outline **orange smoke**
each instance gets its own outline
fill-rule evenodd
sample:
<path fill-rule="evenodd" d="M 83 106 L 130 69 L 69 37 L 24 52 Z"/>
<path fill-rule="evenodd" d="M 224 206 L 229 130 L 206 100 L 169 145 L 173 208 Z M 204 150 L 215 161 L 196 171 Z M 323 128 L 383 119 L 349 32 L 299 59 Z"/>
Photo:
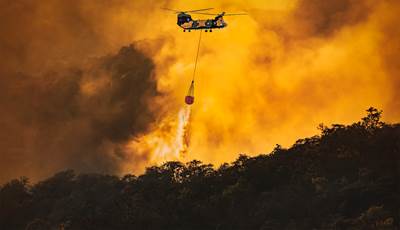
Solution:
<path fill-rule="evenodd" d="M 189 157 L 216 164 L 235 159 L 240 152 L 252 155 L 270 152 L 277 142 L 287 147 L 299 138 L 316 134 L 318 123 L 348 123 L 358 120 L 370 105 L 386 110 L 385 119 L 389 121 L 398 121 L 399 110 L 392 97 L 398 98 L 396 92 L 390 88 L 399 82 L 395 74 L 383 64 L 387 58 L 381 53 L 385 46 L 398 47 L 399 39 L 394 39 L 381 30 L 397 20 L 395 14 L 400 13 L 399 4 L 394 1 L 377 2 L 365 0 L 318 1 L 310 0 L 265 2 L 256 0 L 248 2 L 217 1 L 212 4 L 231 12 L 249 11 L 249 17 L 225 17 L 230 27 L 204 35 L 199 58 L 196 102 L 194 106 L 191 126 L 192 130 L 192 141 L 187 153 Z M 157 65 L 158 90 L 168 93 L 168 109 L 180 106 L 193 69 L 198 33 L 183 33 L 174 25 L 168 25 L 166 33 L 171 39 L 166 41 L 160 51 L 153 55 Z M 206 6 L 175 1 L 167 6 L 173 8 L 194 9 Z M 175 18 L 164 13 L 171 23 Z M 393 31 L 400 30 L 391 24 Z"/>
<path fill-rule="evenodd" d="M 366 108 L 373 106 L 384 110 L 384 120 L 395 123 L 400 118 L 399 65 L 400 30 L 398 26 L 400 6 L 397 0 L 278 0 L 216 0 L 210 5 L 197 1 L 114 0 L 106 1 L 84 0 L 44 0 L 39 3 L 14 0 L 1 4 L 0 41 L 0 92 L 2 127 L 0 131 L 1 164 L 0 181 L 10 178 L 24 175 L 36 178 L 47 176 L 55 171 L 71 168 L 81 171 L 114 173 L 141 172 L 147 166 L 169 160 L 188 160 L 195 159 L 215 164 L 233 160 L 241 153 L 252 155 L 270 152 L 276 143 L 289 147 L 296 139 L 316 134 L 318 123 L 351 123 L 363 116 Z M 192 76 L 199 32 L 183 33 L 176 23 L 176 15 L 159 9 L 165 7 L 185 10 L 214 7 L 216 12 L 248 12 L 248 16 L 226 17 L 227 28 L 203 34 L 196 77 L 196 101 L 191 108 L 182 108 L 185 95 Z M 208 18 L 203 15 L 193 15 L 193 18 Z M 134 47 L 118 50 L 133 43 Z"/>

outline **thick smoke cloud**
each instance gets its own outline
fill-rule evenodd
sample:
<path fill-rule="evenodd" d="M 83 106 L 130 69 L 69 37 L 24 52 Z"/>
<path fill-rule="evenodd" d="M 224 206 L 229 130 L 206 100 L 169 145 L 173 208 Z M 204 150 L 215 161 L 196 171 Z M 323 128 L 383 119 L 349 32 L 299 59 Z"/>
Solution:
<path fill-rule="evenodd" d="M 19 73 L 4 75 L 1 80 L 0 93 L 2 108 L 0 113 L 3 119 L 1 132 L 2 158 L 1 164 L 2 172 L 2 179 L 19 174 L 39 175 L 46 174 L 69 167 L 83 171 L 118 172 L 122 163 L 129 160 L 134 165 L 144 163 L 146 159 L 127 152 L 124 148 L 124 144 L 137 134 L 146 131 L 147 125 L 153 121 L 154 117 L 148 109 L 147 102 L 153 97 L 157 96 L 156 84 L 153 78 L 153 62 L 132 46 L 121 48 L 118 54 L 92 60 L 90 66 L 85 68 L 61 69 L 35 76 L 24 73 Z"/>
<path fill-rule="evenodd" d="M 137 25 L 133 25 L 123 16 L 126 11 L 134 11 L 139 17 L 141 14 L 136 3 L 125 1 L 43 1 L 39 2 L 18 0 L 14 1 L 0 1 L 0 14 L 2 19 L 0 23 L 0 115 L 1 119 L 0 140 L 0 182 L 18 176 L 28 176 L 35 180 L 67 168 L 71 168 L 86 172 L 118 173 L 127 161 L 130 165 L 129 169 L 134 170 L 148 160 L 147 156 L 127 150 L 125 146 L 128 141 L 146 130 L 155 117 L 148 106 L 148 102 L 157 95 L 153 61 L 135 45 L 120 47 L 133 42 L 132 31 L 125 33 L 118 27 L 120 22 L 125 22 L 134 30 Z"/>
<path fill-rule="evenodd" d="M 387 112 L 398 118 L 400 115 L 400 69 L 400 38 L 400 27 L 398 26 L 400 7 L 400 3 L 397 1 L 388 1 L 378 9 L 382 12 L 379 16 L 378 23 L 381 25 L 379 30 L 382 37 L 379 44 L 381 48 L 380 53 L 382 57 L 382 64 L 384 67 L 387 74 L 387 79 L 389 83 L 388 88 L 390 93 L 390 97 L 387 102 L 386 106 Z"/>
<path fill-rule="evenodd" d="M 329 1 L 307 0 L 299 0 L 298 4 L 292 16 L 293 23 L 295 23 L 297 27 L 302 28 L 303 36 L 309 37 L 314 36 L 330 36 L 339 31 L 343 26 L 351 26 L 366 20 L 369 16 L 371 5 L 365 0 L 343 0 Z"/>
<path fill-rule="evenodd" d="M 320 123 L 350 123 L 360 118 L 370 105 L 385 110 L 384 117 L 388 122 L 399 121 L 399 36 L 398 17 L 400 10 L 398 0 L 375 1 L 369 0 L 279 0 L 265 1 L 217 0 L 211 4 L 197 1 L 119 0 L 102 1 L 92 0 L 44 0 L 39 2 L 20 0 L 5 0 L 0 2 L 0 85 L 1 121 L 0 137 L 1 161 L 0 180 L 23 175 L 39 178 L 58 170 L 70 167 L 85 171 L 110 172 L 140 172 L 145 166 L 171 159 L 180 121 L 178 115 L 193 72 L 198 33 L 182 33 L 176 26 L 176 15 L 158 9 L 164 7 L 186 10 L 210 7 L 216 8 L 214 12 L 224 11 L 233 13 L 247 11 L 250 15 L 224 18 L 229 25 L 226 29 L 203 35 L 196 78 L 195 103 L 192 110 L 190 126 L 191 134 L 187 157 L 217 164 L 235 159 L 239 153 L 254 154 L 269 152 L 278 143 L 288 147 L 298 138 L 317 134 L 316 126 Z M 194 19 L 208 16 L 194 15 Z"/>
<path fill-rule="evenodd" d="M 398 98 L 395 88 L 398 77 L 396 73 L 397 53 L 398 36 L 393 36 L 398 29 L 394 25 L 397 21 L 399 10 L 397 1 L 341 0 L 316 1 L 310 0 L 288 1 L 255 1 L 218 1 L 214 3 L 228 12 L 241 12 L 246 6 L 250 17 L 225 17 L 229 25 L 225 31 L 204 35 L 201 53 L 198 65 L 197 100 L 193 115 L 191 144 L 189 152 L 195 158 L 216 164 L 234 159 L 238 153 L 256 154 L 270 151 L 276 143 L 289 146 L 298 138 L 314 135 L 318 132 L 316 128 L 319 123 L 351 123 L 363 116 L 366 108 L 374 106 L 385 110 L 384 117 L 387 121 L 398 121 L 396 102 Z M 166 77 L 173 85 L 186 90 L 181 84 L 182 72 L 190 75 L 187 65 L 192 62 L 192 58 L 185 55 L 191 48 L 179 49 L 179 61 L 170 67 Z M 196 43 L 192 36 L 189 43 L 187 34 L 176 37 L 178 44 Z"/>

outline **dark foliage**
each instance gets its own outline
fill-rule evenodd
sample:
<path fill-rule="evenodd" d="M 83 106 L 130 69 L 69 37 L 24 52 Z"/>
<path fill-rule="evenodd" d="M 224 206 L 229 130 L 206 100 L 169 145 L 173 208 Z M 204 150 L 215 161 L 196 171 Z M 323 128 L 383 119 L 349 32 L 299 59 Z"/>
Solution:
<path fill-rule="evenodd" d="M 220 229 L 392 229 L 399 229 L 400 213 L 399 177 L 400 173 L 400 125 L 385 124 L 380 121 L 381 111 L 370 108 L 367 116 L 357 123 L 347 126 L 343 125 L 319 126 L 321 135 L 299 140 L 290 149 L 284 149 L 278 144 L 271 154 L 252 157 L 242 155 L 231 164 L 224 164 L 217 169 L 197 161 L 187 163 L 169 162 L 159 167 L 149 167 L 142 176 L 127 175 L 121 178 L 107 175 L 77 175 L 72 171 L 61 172 L 46 180 L 31 186 L 26 178 L 11 181 L 0 188 L 0 229 L 159 229 L 190 230 Z"/>

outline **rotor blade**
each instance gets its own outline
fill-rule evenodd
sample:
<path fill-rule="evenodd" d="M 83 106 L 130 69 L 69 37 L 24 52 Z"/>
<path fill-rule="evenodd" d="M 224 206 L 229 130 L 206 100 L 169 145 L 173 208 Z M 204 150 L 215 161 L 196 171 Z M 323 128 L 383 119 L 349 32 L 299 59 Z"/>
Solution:
<path fill-rule="evenodd" d="M 216 16 L 219 14 L 207 13 L 194 12 L 193 14 L 209 15 Z"/>
<path fill-rule="evenodd" d="M 237 14 L 225 14 L 222 16 L 232 16 L 245 15 L 249 15 L 246 13 L 239 13 Z"/>
<path fill-rule="evenodd" d="M 201 9 L 188 11 L 184 11 L 185 13 L 189 13 L 203 11 L 214 9 L 215 8 L 204 8 L 206 9 Z"/>
<path fill-rule="evenodd" d="M 224 16 L 231 16 L 244 15 L 248 15 L 247 13 L 243 13 L 227 14 L 222 14 L 206 13 L 200 13 L 202 12 L 196 13 L 196 12 L 192 14 L 210 15 L 215 16 L 221 15 Z"/>
<path fill-rule="evenodd" d="M 180 11 L 168 8 L 163 8 L 165 7 L 161 8 L 161 9 L 169 11 L 174 11 L 172 12 L 178 13 L 182 11 Z"/>

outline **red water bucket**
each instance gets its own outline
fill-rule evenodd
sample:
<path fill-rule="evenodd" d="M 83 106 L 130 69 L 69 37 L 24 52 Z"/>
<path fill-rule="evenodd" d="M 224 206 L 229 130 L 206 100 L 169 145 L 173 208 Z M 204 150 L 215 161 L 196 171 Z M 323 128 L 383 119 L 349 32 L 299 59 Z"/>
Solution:
<path fill-rule="evenodd" d="M 189 105 L 192 105 L 194 102 L 194 97 L 192 96 L 186 96 L 185 99 L 185 103 Z"/>
<path fill-rule="evenodd" d="M 189 105 L 192 105 L 194 102 L 194 82 L 192 79 L 192 81 L 187 94 L 185 98 L 185 103 Z"/>

